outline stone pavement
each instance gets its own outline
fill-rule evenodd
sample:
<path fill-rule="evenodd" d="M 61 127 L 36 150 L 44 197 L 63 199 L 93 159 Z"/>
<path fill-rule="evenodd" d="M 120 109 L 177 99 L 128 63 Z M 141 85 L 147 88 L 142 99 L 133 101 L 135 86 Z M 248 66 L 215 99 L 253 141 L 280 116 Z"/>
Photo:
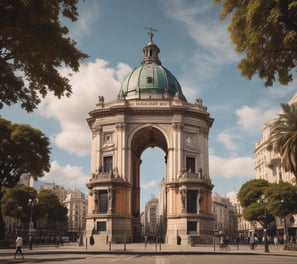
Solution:
<path fill-rule="evenodd" d="M 266 254 L 282 256 L 297 256 L 297 250 L 284 250 L 282 244 L 276 247 L 273 245 L 269 245 L 270 253 L 264 253 L 264 245 L 259 245 L 253 250 L 250 249 L 248 245 L 239 245 L 238 249 L 236 245 L 230 245 L 228 250 L 220 250 L 216 244 L 215 249 L 213 245 L 198 245 L 194 246 L 184 245 L 170 245 L 164 244 L 160 245 L 152 244 L 148 244 L 146 249 L 144 243 L 136 243 L 118 244 L 96 245 L 85 247 L 87 246 L 79 246 L 75 243 L 67 243 L 57 248 L 53 245 L 41 245 L 38 247 L 33 247 L 33 251 L 24 246 L 23 251 L 24 255 L 36 255 L 59 254 L 132 254 L 180 254 L 234 254 L 239 255 L 262 254 Z M 10 259 L 14 256 L 15 249 L 0 249 L 0 259 Z"/>

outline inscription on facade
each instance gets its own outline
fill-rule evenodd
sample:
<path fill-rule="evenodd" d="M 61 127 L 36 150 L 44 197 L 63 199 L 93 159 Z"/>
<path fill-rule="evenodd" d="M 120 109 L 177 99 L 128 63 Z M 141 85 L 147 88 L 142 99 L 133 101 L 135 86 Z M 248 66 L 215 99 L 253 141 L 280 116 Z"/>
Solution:
<path fill-rule="evenodd" d="M 169 103 L 168 102 L 156 101 L 148 101 L 142 102 L 144 101 L 139 101 L 137 102 L 131 102 L 130 105 L 133 106 L 133 105 L 138 106 L 153 106 L 168 107 L 169 105 Z"/>

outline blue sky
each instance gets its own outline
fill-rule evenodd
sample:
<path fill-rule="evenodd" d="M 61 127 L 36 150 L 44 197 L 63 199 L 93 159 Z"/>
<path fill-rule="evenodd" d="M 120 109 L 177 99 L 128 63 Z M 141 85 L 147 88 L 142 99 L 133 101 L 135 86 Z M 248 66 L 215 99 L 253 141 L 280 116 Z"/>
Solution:
<path fill-rule="evenodd" d="M 135 67 L 139 65 L 143 57 L 142 49 L 149 40 L 146 27 L 152 27 L 156 29 L 154 40 L 161 50 L 159 56 L 162 64 L 174 74 L 181 84 L 184 94 L 189 102 L 194 103 L 196 98 L 202 98 L 210 113 L 215 120 L 209 136 L 210 176 L 214 185 L 214 191 L 222 195 L 239 188 L 244 182 L 255 177 L 253 152 L 255 144 L 261 137 L 261 127 L 280 111 L 280 103 L 288 101 L 296 92 L 296 82 L 286 86 L 275 85 L 270 88 L 264 88 L 263 81 L 255 77 L 251 80 L 244 79 L 236 67 L 241 55 L 235 52 L 226 28 L 229 21 L 219 21 L 220 6 L 215 6 L 208 0 L 94 0 L 86 0 L 79 3 L 79 20 L 74 24 L 67 23 L 70 30 L 70 37 L 77 42 L 77 47 L 88 54 L 89 58 L 81 63 L 80 71 L 76 74 L 65 68 L 61 68 L 61 74 L 68 77 L 73 87 L 72 97 L 59 100 L 49 94 L 37 110 L 29 114 L 15 106 L 1 110 L 2 117 L 21 123 L 27 123 L 43 131 L 51 140 L 52 156 L 51 154 L 52 170 L 41 180 L 62 185 L 67 188 L 79 188 L 87 193 L 86 185 L 90 174 L 90 149 L 91 135 L 86 120 L 90 111 L 94 109 L 98 96 L 102 94 L 107 102 L 116 99 L 123 78 Z M 153 195 L 157 196 L 158 184 L 165 175 L 164 153 L 158 148 L 146 150 L 142 157 L 143 162 L 141 168 L 142 204 Z"/>

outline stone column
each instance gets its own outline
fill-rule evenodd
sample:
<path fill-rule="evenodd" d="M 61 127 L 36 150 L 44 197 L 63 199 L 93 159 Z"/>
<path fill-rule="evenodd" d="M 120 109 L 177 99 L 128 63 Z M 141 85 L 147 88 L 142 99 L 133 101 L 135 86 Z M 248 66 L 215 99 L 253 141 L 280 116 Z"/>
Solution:
<path fill-rule="evenodd" d="M 186 213 L 187 211 L 187 191 L 185 187 L 181 187 L 183 188 L 180 188 L 181 199 L 182 211 L 181 209 L 182 213 Z"/>
<path fill-rule="evenodd" d="M 114 194 L 114 190 L 111 188 L 109 188 L 108 191 L 108 213 L 112 213 L 113 212 L 113 208 Z"/>
<path fill-rule="evenodd" d="M 197 213 L 198 214 L 200 214 L 200 199 L 201 195 L 199 189 L 197 192 L 196 203 L 197 209 L 196 207 Z"/>

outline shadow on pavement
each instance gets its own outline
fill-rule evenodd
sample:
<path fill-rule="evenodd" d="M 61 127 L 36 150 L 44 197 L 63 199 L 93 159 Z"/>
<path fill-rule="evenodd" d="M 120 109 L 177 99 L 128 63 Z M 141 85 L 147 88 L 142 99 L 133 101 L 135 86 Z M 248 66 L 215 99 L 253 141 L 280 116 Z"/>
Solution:
<path fill-rule="evenodd" d="M 66 258 L 43 258 L 37 259 L 39 258 L 32 258 L 16 259 L 7 260 L 9 259 L 4 260 L 1 260 L 0 264 L 20 263 L 24 263 L 28 262 L 33 263 L 39 263 L 58 262 L 68 261 L 75 260 L 81 260 L 86 258 L 84 257 L 69 257 L 69 256 Z"/>

